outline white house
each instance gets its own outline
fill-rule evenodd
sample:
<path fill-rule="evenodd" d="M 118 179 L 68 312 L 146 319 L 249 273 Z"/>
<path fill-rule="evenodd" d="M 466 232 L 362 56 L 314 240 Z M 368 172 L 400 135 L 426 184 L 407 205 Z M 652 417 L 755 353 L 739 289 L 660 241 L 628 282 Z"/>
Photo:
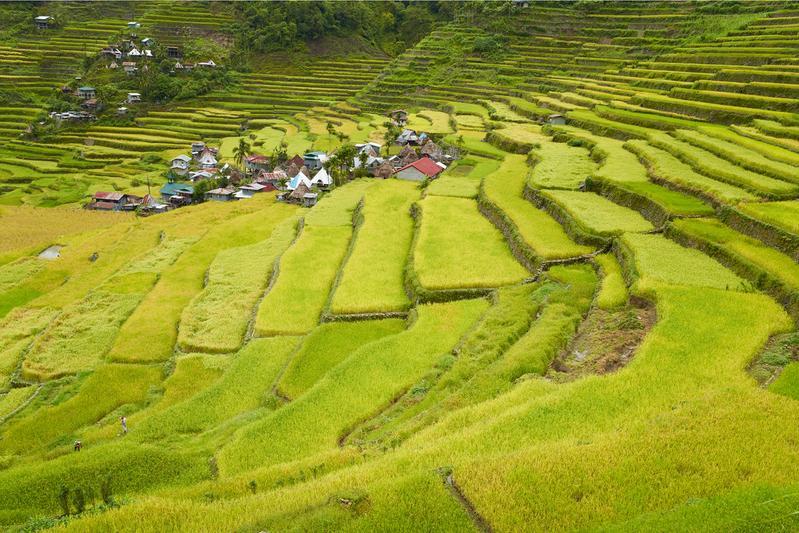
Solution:
<path fill-rule="evenodd" d="M 134 58 L 138 58 L 142 56 L 143 55 L 137 48 L 133 47 L 127 54 L 128 57 Z"/>
<path fill-rule="evenodd" d="M 211 151 L 206 148 L 200 155 L 198 162 L 200 167 L 206 169 L 212 168 L 216 168 L 218 163 L 216 158 Z"/>
<path fill-rule="evenodd" d="M 180 155 L 171 160 L 171 170 L 176 173 L 181 175 L 185 174 L 188 170 L 191 159 L 188 155 Z"/>
<path fill-rule="evenodd" d="M 213 60 L 209 60 L 205 62 L 201 62 L 197 63 L 197 66 L 202 67 L 214 68 L 217 66 L 215 62 Z"/>
<path fill-rule="evenodd" d="M 331 186 L 333 182 L 332 178 L 326 170 L 323 168 L 315 174 L 311 180 L 311 184 L 320 188 L 327 188 Z"/>
<path fill-rule="evenodd" d="M 141 93 L 131 92 L 127 94 L 127 103 L 129 104 L 141 102 Z"/>

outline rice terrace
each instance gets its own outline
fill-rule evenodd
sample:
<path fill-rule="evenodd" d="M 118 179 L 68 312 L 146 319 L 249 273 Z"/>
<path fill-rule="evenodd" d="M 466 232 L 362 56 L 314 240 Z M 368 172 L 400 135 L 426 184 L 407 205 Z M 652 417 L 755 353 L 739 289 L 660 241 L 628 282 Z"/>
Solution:
<path fill-rule="evenodd" d="M 0 2 L 0 530 L 96 532 L 467 531 L 799 531 L 799 2 L 763 0 L 606 1 L 602 0 L 390 1 L 74 1 Z"/>

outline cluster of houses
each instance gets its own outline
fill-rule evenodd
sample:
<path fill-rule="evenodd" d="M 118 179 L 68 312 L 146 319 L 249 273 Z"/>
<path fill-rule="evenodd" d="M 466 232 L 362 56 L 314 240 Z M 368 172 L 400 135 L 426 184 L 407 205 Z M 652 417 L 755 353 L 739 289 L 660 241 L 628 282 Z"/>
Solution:
<path fill-rule="evenodd" d="M 333 179 L 327 167 L 332 155 L 322 151 L 311 151 L 301 156 L 297 154 L 280 165 L 274 165 L 269 156 L 252 154 L 245 158 L 245 169 L 241 171 L 226 164 L 219 166 L 217 149 L 199 141 L 191 144 L 190 154 L 181 154 L 171 159 L 167 183 L 161 187 L 159 201 L 149 195 L 142 197 L 116 192 L 97 192 L 86 207 L 90 209 L 117 211 L 137 210 L 144 214 L 155 213 L 191 204 L 195 201 L 197 183 L 222 178 L 226 186 L 213 188 L 203 193 L 203 199 L 207 201 L 229 201 L 247 199 L 260 193 L 277 191 L 277 200 L 309 207 L 316 204 L 320 191 L 329 190 L 333 185 Z M 381 157 L 381 144 L 369 141 L 355 145 L 356 153 L 349 170 L 360 171 L 369 176 L 386 179 L 392 177 L 413 181 L 422 181 L 437 178 L 457 155 L 435 143 L 428 135 L 405 128 L 395 141 L 403 149 L 391 157 Z"/>

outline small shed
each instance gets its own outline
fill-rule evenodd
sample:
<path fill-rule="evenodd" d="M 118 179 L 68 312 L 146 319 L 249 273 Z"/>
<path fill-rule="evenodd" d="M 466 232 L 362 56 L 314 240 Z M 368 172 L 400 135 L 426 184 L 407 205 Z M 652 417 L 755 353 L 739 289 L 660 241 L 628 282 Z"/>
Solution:
<path fill-rule="evenodd" d="M 131 21 L 127 23 L 127 25 L 128 29 L 132 29 L 131 30 L 140 28 L 141 26 L 142 25 L 138 22 L 134 21 Z"/>
<path fill-rule="evenodd" d="M 51 26 L 49 25 L 54 22 L 54 17 L 47 15 L 39 16 L 34 18 L 34 22 L 38 30 L 39 29 L 47 29 Z"/>
<path fill-rule="evenodd" d="M 230 201 L 235 199 L 236 190 L 228 188 L 217 188 L 207 191 L 205 194 L 205 200 L 222 201 Z"/>
<path fill-rule="evenodd" d="M 167 49 L 167 54 L 168 58 L 173 59 L 177 59 L 181 57 L 182 56 L 181 52 L 179 48 L 175 46 L 168 46 Z"/>
<path fill-rule="evenodd" d="M 143 38 L 141 41 L 142 45 L 146 47 L 150 47 L 154 44 L 154 40 L 151 38 Z"/>
<path fill-rule="evenodd" d="M 547 117 L 547 123 L 551 125 L 566 125 L 566 117 L 561 114 L 552 114 Z"/>
<path fill-rule="evenodd" d="M 130 104 L 137 103 L 141 102 L 141 94 L 136 92 L 131 92 L 127 93 L 127 103 Z"/>

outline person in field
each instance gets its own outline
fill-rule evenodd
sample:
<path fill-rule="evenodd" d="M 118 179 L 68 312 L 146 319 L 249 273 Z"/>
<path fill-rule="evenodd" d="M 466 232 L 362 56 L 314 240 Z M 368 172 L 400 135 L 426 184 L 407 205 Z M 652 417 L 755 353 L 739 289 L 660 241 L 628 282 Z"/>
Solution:
<path fill-rule="evenodd" d="M 126 435 L 128 431 L 127 426 L 126 416 L 122 416 L 121 419 L 121 423 L 122 431 L 123 435 Z"/>
<path fill-rule="evenodd" d="M 74 444 L 74 451 L 78 452 L 81 451 L 82 445 L 81 441 L 80 440 L 76 440 Z"/>

